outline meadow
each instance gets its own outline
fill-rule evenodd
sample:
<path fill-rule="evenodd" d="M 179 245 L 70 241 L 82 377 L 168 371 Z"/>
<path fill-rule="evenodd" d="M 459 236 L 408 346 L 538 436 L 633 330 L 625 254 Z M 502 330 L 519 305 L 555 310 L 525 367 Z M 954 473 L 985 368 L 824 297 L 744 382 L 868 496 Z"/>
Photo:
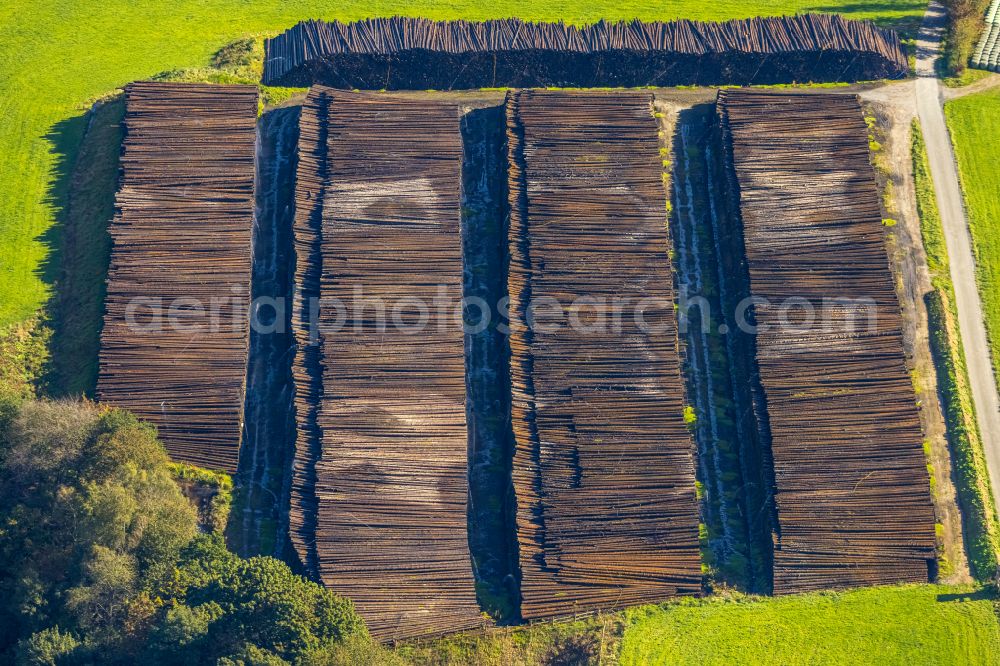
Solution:
<path fill-rule="evenodd" d="M 481 634 L 464 634 L 433 641 L 400 646 L 369 661 L 380 664 L 458 665 L 617 664 L 623 666 L 676 665 L 780 664 L 784 666 L 811 664 L 984 666 L 995 663 L 1000 650 L 1000 629 L 989 593 L 966 587 L 924 585 L 871 588 L 842 593 L 824 592 L 774 598 L 724 594 L 705 599 L 687 599 L 567 622 L 543 622 L 527 627 L 494 629 Z"/>
<path fill-rule="evenodd" d="M 86 122 L 83 114 L 91 101 L 133 80 L 145 78 L 166 70 L 207 65 L 212 54 L 223 45 L 245 35 L 282 30 L 307 17 L 348 20 L 401 13 L 437 19 L 459 18 L 480 19 L 514 16 L 532 20 L 563 20 L 574 23 L 637 18 L 656 20 L 683 18 L 712 20 L 813 11 L 840 11 L 851 18 L 872 19 L 912 31 L 926 4 L 917 0 L 873 0 L 861 4 L 847 0 L 724 0 L 712 3 L 683 0 L 570 1 L 506 0 L 484 3 L 468 0 L 433 1 L 351 0 L 335 3 L 306 0 L 251 2 L 244 0 L 155 0 L 138 4 L 121 0 L 54 0 L 39 2 L 15 0 L 0 4 L 0 268 L 0 333 L 33 317 L 51 295 L 59 269 L 60 231 L 68 178 Z"/>
<path fill-rule="evenodd" d="M 1000 162 L 1000 89 L 987 91 L 955 99 L 945 104 L 945 111 L 956 154 L 977 267 L 977 276 L 992 355 L 994 368 L 1000 367 L 1000 178 L 997 173 Z"/>
<path fill-rule="evenodd" d="M 719 598 L 687 604 L 680 603 L 626 611 L 620 656 L 622 666 L 645 664 L 780 664 L 791 666 L 802 664 L 946 664 L 951 665 L 992 664 L 1000 652 L 1000 632 L 992 601 L 986 595 L 961 588 L 926 585 L 866 589 L 841 593 L 820 593 L 767 599 Z"/>

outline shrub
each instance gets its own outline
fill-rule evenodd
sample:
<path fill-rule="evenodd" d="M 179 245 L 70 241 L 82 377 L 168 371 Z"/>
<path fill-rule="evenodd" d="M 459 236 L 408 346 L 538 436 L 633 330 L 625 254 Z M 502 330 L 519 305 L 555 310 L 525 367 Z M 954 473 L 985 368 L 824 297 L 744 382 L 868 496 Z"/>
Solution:
<path fill-rule="evenodd" d="M 48 347 L 53 329 L 37 317 L 4 329 L 0 329 L 0 397 L 29 398 L 34 396 L 48 367 L 49 359 Z"/>
<path fill-rule="evenodd" d="M 233 479 L 227 474 L 182 463 L 170 463 L 171 474 L 187 498 L 194 503 L 198 510 L 200 527 L 206 531 L 222 532 L 225 528 L 232 507 L 233 497 Z"/>
<path fill-rule="evenodd" d="M 263 66 L 265 55 L 263 37 L 247 37 L 228 44 L 223 47 L 213 56 L 212 65 L 217 69 L 230 72 L 236 75 L 256 81 L 263 76 Z"/>
<path fill-rule="evenodd" d="M 291 572 L 286 564 L 269 557 L 242 559 L 227 550 L 220 534 L 197 535 L 197 513 L 174 481 L 173 471 L 153 429 L 126 412 L 85 403 L 0 400 L 0 660 L 36 664 L 74 663 L 237 664 L 270 666 L 300 660 L 311 652 L 333 651 L 346 638 L 370 643 L 366 630 L 350 602 Z"/>
<path fill-rule="evenodd" d="M 72 661 L 75 654 L 79 652 L 80 642 L 73 634 L 61 632 L 57 626 L 34 633 L 28 638 L 22 641 L 19 647 L 16 660 L 17 664 L 44 666 L 54 666 Z"/>
<path fill-rule="evenodd" d="M 944 49 L 944 63 L 948 74 L 955 75 L 961 74 L 967 67 L 974 48 L 983 30 L 985 14 L 989 4 L 989 0 L 946 0 L 946 5 L 948 12 L 948 24 Z"/>
<path fill-rule="evenodd" d="M 245 643 L 260 647 L 285 659 L 295 660 L 312 651 L 333 647 L 348 637 L 367 638 L 367 632 L 352 604 L 320 586 L 292 573 L 286 564 L 269 557 L 240 558 L 227 550 L 220 534 L 198 536 L 184 551 L 169 581 L 161 591 L 166 597 L 165 621 L 158 629 L 169 633 L 163 647 L 169 648 L 180 626 L 197 628 L 205 616 L 210 618 L 204 633 L 189 644 L 209 662 L 228 655 L 240 653 Z"/>

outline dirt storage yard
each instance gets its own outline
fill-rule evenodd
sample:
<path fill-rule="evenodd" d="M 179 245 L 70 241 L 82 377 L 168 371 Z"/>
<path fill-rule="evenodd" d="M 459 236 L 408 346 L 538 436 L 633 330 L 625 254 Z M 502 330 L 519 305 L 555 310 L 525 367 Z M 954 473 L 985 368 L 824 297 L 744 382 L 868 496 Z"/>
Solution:
<path fill-rule="evenodd" d="M 942 527 L 939 536 L 947 568 L 941 572 L 943 581 L 960 582 L 970 580 L 961 544 L 961 527 L 947 465 L 948 459 L 942 419 L 936 397 L 935 377 L 927 344 L 926 318 L 922 315 L 924 285 L 920 279 L 924 264 L 912 199 L 908 187 L 908 122 L 905 111 L 883 99 L 885 89 L 869 92 L 874 86 L 834 89 L 835 94 L 870 96 L 865 107 L 875 121 L 881 147 L 874 161 L 886 160 L 887 166 L 879 166 L 880 185 L 893 182 L 885 199 L 892 208 L 885 213 L 897 219 L 897 225 L 887 229 L 887 250 L 891 259 L 901 305 L 903 342 L 918 394 L 919 414 L 930 448 L 935 485 L 935 514 Z M 719 465 L 700 463 L 699 482 L 715 497 L 702 498 L 702 515 L 710 521 L 710 555 L 715 575 L 740 587 L 754 588 L 754 571 L 759 585 L 766 577 L 760 573 L 771 566 L 761 544 L 741 547 L 737 545 L 756 529 L 749 524 L 750 509 L 743 492 L 735 489 L 728 475 L 742 464 L 738 459 L 726 460 L 727 452 L 717 427 L 715 443 L 703 442 L 709 419 L 700 419 L 695 431 L 701 457 L 719 460 Z M 712 104 L 715 92 L 707 89 L 657 89 L 652 91 L 661 131 L 661 148 L 668 150 L 673 176 L 684 175 L 679 150 L 689 150 L 681 140 L 681 132 L 687 132 L 687 142 L 695 141 L 689 111 Z M 470 506 L 496 504 L 492 496 L 503 487 L 502 480 L 508 469 L 492 448 L 506 446 L 505 425 L 479 423 L 476 452 L 497 464 L 480 464 L 471 476 Z M 409 92 L 394 93 L 401 98 L 454 101 L 465 115 L 502 106 L 503 92 L 477 91 L 449 93 Z M 498 596 L 509 596 L 512 590 L 502 581 L 510 574 L 509 559 L 487 566 L 494 578 L 487 583 Z M 698 271 L 704 284 L 708 273 L 719 270 L 707 264 L 700 266 L 678 254 L 678 280 L 690 282 Z M 703 343 L 688 338 L 688 374 L 700 371 L 703 379 L 713 367 L 714 359 L 699 370 L 691 365 L 690 354 Z M 481 544 L 497 543 L 496 534 L 507 529 L 504 518 L 489 528 L 490 534 L 478 534 Z M 487 395 L 474 396 L 470 387 L 470 409 L 481 421 L 488 408 L 475 402 Z M 725 341 L 706 336 L 704 343 L 709 352 Z M 475 361 L 470 360 L 469 377 L 473 381 Z M 505 602 L 492 599 L 493 607 L 503 607 Z M 301 102 L 301 96 L 287 103 L 293 106 Z M 673 243 L 678 242 L 676 226 L 672 233 Z M 482 546 L 480 553 L 489 551 L 493 546 Z M 477 540 L 477 528 L 473 526 L 473 541 Z M 895 84 L 901 91 L 909 84 Z M 725 527 L 718 517 L 724 512 Z M 722 402 L 715 397 L 716 410 Z M 745 466 L 741 473 L 752 474 Z M 681 214 L 675 206 L 674 217 Z M 670 186 L 676 192 L 677 182 Z"/>

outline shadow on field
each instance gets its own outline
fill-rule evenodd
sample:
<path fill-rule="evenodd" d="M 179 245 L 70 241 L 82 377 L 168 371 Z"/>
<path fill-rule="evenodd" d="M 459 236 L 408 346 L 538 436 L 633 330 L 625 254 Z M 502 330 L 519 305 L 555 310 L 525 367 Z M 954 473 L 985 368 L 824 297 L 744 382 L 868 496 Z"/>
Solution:
<path fill-rule="evenodd" d="M 56 222 L 40 239 L 49 249 L 49 254 L 39 270 L 41 278 L 53 288 L 47 311 L 53 328 L 50 365 L 46 379 L 48 390 L 55 397 L 92 396 L 96 385 L 100 331 L 102 322 L 105 284 L 111 245 L 108 227 L 114 213 L 114 198 L 118 183 L 124 101 L 121 95 L 95 105 L 87 112 L 56 124 L 46 136 L 57 156 L 55 169 L 48 188 L 47 202 L 55 208 Z"/>
<path fill-rule="evenodd" d="M 822 5 L 803 8 L 801 12 L 837 13 L 849 19 L 860 20 L 853 14 L 865 14 L 869 15 L 878 14 L 890 9 L 894 12 L 912 12 L 914 16 L 896 17 L 886 17 L 871 19 L 878 27 L 896 30 L 902 39 L 911 39 L 916 37 L 927 3 L 914 0 L 906 0 L 902 2 L 861 2 L 843 5 Z"/>
<path fill-rule="evenodd" d="M 60 271 L 60 253 L 66 222 L 71 178 L 89 119 L 89 112 L 65 119 L 50 127 L 44 138 L 50 145 L 50 153 L 53 157 L 53 164 L 46 190 L 44 203 L 53 209 L 56 222 L 35 239 L 46 247 L 47 255 L 39 264 L 35 272 L 38 277 L 51 287 L 58 279 Z"/>
<path fill-rule="evenodd" d="M 988 587 L 984 587 L 972 592 L 962 593 L 939 594 L 936 598 L 937 602 L 962 602 L 982 600 L 993 600 L 996 596 Z"/>

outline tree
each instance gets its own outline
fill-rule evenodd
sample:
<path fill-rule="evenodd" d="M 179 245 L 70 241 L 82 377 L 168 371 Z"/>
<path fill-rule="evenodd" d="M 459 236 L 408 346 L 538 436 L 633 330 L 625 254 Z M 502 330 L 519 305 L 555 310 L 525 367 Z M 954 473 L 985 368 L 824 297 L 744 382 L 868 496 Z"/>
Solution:
<path fill-rule="evenodd" d="M 107 641 L 118 632 L 126 607 L 125 602 L 136 590 L 140 580 L 169 571 L 182 549 L 196 533 L 196 513 L 169 476 L 166 456 L 152 429 L 125 412 L 80 403 L 31 401 L 17 405 L 5 403 L 0 412 L 0 574 L 0 652 L 20 639 L 55 624 L 104 634 Z"/>
<path fill-rule="evenodd" d="M 153 430 L 124 411 L 77 402 L 0 402 L 0 663 L 15 659 L 24 664 L 90 664 L 94 663 L 211 664 L 275 666 L 302 660 L 312 654 L 333 654 L 347 638 L 355 645 L 372 644 L 351 603 L 292 572 L 285 563 L 269 557 L 242 559 L 228 551 L 220 534 L 197 535 L 197 513 L 173 480 L 166 455 Z"/>
<path fill-rule="evenodd" d="M 244 654 L 246 644 L 258 647 L 283 659 L 294 661 L 312 652 L 333 647 L 349 637 L 367 639 L 367 631 L 350 602 L 295 574 L 283 563 L 271 557 L 239 558 L 227 550 L 219 534 L 198 536 L 184 551 L 170 581 L 161 590 L 170 595 L 164 622 L 160 624 L 150 642 L 151 658 L 160 659 L 162 663 L 173 663 L 167 654 L 178 640 L 186 640 L 204 661 L 211 662 L 223 657 Z"/>

